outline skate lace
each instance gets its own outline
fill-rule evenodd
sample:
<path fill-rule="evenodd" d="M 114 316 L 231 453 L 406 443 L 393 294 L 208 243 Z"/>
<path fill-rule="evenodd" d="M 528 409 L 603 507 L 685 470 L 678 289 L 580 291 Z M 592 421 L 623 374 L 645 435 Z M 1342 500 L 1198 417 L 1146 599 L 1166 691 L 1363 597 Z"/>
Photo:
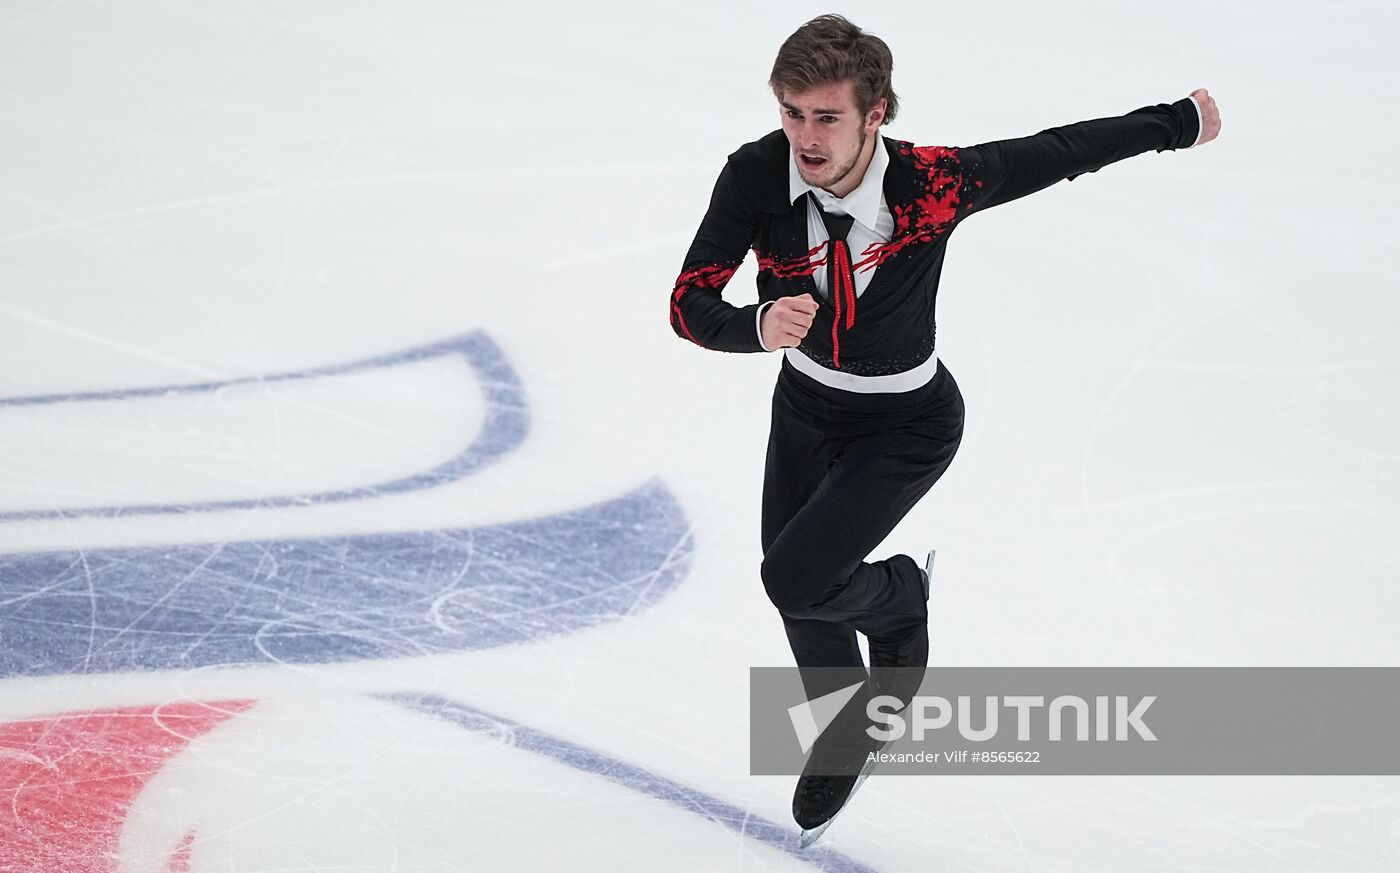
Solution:
<path fill-rule="evenodd" d="M 908 645 L 882 645 L 872 642 L 872 660 L 877 661 L 879 667 L 910 667 L 913 661 L 912 650 Z"/>

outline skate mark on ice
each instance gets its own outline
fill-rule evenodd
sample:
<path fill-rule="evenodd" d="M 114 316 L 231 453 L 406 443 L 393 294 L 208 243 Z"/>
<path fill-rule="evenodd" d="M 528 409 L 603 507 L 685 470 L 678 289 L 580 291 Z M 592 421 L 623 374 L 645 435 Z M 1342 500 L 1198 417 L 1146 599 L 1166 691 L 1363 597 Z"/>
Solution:
<path fill-rule="evenodd" d="M 829 873 L 876 873 L 874 868 L 825 847 L 802 849 L 799 844 L 799 834 L 790 826 L 779 825 L 711 796 L 700 790 L 526 725 L 505 719 L 437 695 L 403 692 L 380 695 L 380 698 L 447 721 L 470 731 L 489 734 L 506 731 L 511 737 L 514 747 L 548 757 L 560 763 L 673 805 L 726 828 L 741 837 L 751 839 L 781 851 L 819 870 Z"/>

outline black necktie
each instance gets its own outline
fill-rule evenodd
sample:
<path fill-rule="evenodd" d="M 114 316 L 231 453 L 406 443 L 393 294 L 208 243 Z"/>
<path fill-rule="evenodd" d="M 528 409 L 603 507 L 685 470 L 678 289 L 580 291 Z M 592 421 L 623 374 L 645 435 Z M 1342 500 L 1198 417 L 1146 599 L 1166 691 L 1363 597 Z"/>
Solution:
<path fill-rule="evenodd" d="M 827 259 L 827 285 L 828 297 L 835 308 L 835 316 L 832 327 L 833 365 L 839 369 L 839 329 L 852 329 L 855 320 L 856 298 L 850 255 L 846 239 L 854 220 L 852 216 L 829 213 L 821 209 L 821 215 L 829 236 Z"/>

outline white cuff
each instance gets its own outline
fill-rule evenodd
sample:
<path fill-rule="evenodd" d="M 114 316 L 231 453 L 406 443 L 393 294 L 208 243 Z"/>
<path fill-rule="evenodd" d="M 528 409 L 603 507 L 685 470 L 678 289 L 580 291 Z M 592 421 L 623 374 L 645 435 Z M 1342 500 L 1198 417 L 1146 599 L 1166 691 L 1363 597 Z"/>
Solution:
<path fill-rule="evenodd" d="M 766 347 L 763 342 L 761 327 L 761 320 L 763 312 L 775 301 L 770 301 L 762 305 L 757 309 L 756 320 L 756 328 L 758 336 L 758 342 L 763 351 L 769 352 L 774 351 Z"/>
<path fill-rule="evenodd" d="M 1188 95 L 1188 96 L 1196 110 L 1198 118 L 1198 134 L 1195 141 L 1188 148 L 1193 147 L 1199 143 L 1203 129 L 1203 114 L 1200 104 L 1194 96 Z"/>

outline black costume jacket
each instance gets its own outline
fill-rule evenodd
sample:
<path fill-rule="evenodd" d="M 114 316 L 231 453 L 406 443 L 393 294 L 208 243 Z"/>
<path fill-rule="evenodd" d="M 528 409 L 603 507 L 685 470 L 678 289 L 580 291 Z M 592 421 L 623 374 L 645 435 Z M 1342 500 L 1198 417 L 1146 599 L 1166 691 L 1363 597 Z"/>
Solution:
<path fill-rule="evenodd" d="M 965 217 L 1140 153 L 1189 147 L 1198 140 L 1200 120 L 1192 98 L 1144 107 L 1122 115 L 1051 128 L 1031 136 L 964 147 L 922 146 L 881 136 L 876 146 L 887 148 L 890 160 L 882 188 L 895 223 L 891 241 L 852 254 L 854 268 L 879 267 L 858 300 L 849 287 L 822 300 L 811 277 L 815 269 L 824 269 L 826 245 L 808 246 L 806 196 L 789 201 L 789 144 L 781 128 L 736 150 L 720 173 L 710 203 L 670 297 L 670 321 L 675 333 L 706 348 L 730 352 L 763 352 L 756 326 L 757 310 L 763 304 L 785 296 L 811 294 L 821 306 L 799 350 L 824 367 L 856 375 L 882 375 L 908 371 L 934 354 L 936 292 L 948 236 Z M 758 303 L 737 307 L 723 300 L 720 293 L 751 249 L 758 256 Z"/>

